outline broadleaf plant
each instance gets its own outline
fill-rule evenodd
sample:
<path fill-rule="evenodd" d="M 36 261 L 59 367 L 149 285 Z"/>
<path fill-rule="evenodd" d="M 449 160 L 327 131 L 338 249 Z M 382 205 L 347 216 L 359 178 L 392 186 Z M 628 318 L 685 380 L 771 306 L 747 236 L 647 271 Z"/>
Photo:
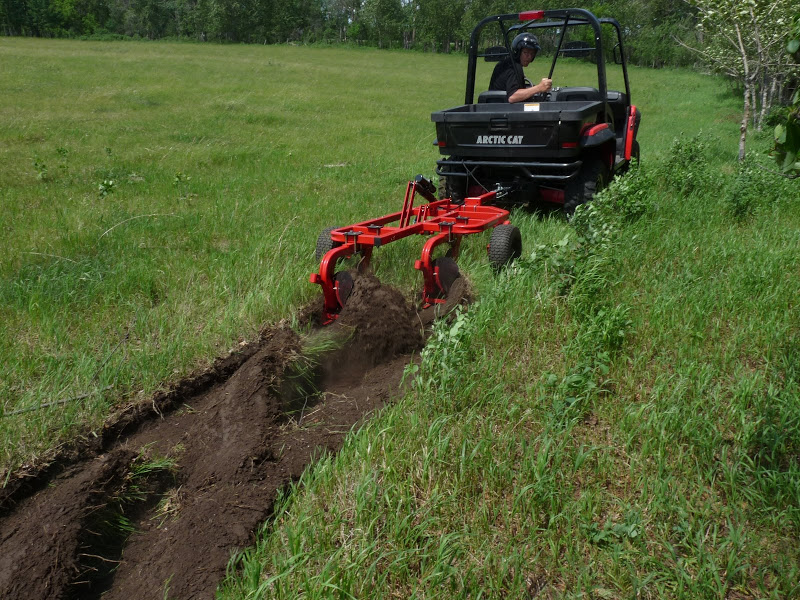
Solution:
<path fill-rule="evenodd" d="M 800 87 L 795 92 L 786 120 L 775 127 L 774 134 L 775 144 L 774 155 L 778 165 L 785 174 L 800 177 Z M 794 18 L 791 33 L 791 38 L 786 47 L 786 52 L 800 64 L 800 14 Z"/>

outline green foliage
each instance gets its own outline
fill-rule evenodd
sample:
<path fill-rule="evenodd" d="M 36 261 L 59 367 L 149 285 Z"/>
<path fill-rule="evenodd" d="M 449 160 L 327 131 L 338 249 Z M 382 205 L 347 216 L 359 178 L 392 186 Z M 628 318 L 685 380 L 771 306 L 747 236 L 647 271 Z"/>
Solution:
<path fill-rule="evenodd" d="M 101 199 L 104 198 L 115 191 L 117 188 L 117 184 L 114 180 L 110 179 L 104 179 L 98 186 L 98 194 Z"/>
<path fill-rule="evenodd" d="M 574 281 L 578 258 L 580 245 L 575 235 L 570 232 L 562 237 L 556 244 L 536 244 L 530 256 L 530 260 L 533 265 L 541 265 L 545 271 L 555 277 L 558 283 L 558 290 L 560 295 L 567 295 Z"/>
<path fill-rule="evenodd" d="M 785 123 L 776 125 L 774 132 L 775 146 L 775 157 L 778 164 L 783 172 L 788 173 L 800 174 L 800 89 L 795 94 L 792 110 L 790 110 Z"/>
<path fill-rule="evenodd" d="M 155 39 L 263 43 L 355 43 L 387 48 L 419 48 L 445 52 L 465 50 L 472 30 L 481 19 L 492 14 L 513 13 L 528 7 L 506 0 L 245 0 L 234 2 L 223 0 L 141 0 L 133 3 L 116 0 L 1 0 L 0 5 L 0 25 L 3 34 L 51 37 L 73 37 L 95 41 L 142 40 Z M 626 46 L 631 63 L 655 67 L 688 65 L 692 55 L 674 40 L 692 37 L 692 13 L 686 4 L 661 0 L 644 0 L 633 5 L 622 0 L 589 1 L 580 6 L 597 12 L 598 16 L 619 18 L 627 32 Z M 563 3 L 547 0 L 538 4 L 536 8 L 564 8 Z"/>
<path fill-rule="evenodd" d="M 718 182 L 713 171 L 709 168 L 707 136 L 700 132 L 692 137 L 679 137 L 674 139 L 668 155 L 664 176 L 666 183 L 679 192 L 686 195 L 699 194 L 707 192 L 717 187 Z"/>
<path fill-rule="evenodd" d="M 608 546 L 614 544 L 620 544 L 626 542 L 635 542 L 642 532 L 641 517 L 638 513 L 631 512 L 625 515 L 625 521 L 615 523 L 608 519 L 605 522 L 602 527 L 595 521 L 583 526 L 584 534 L 592 544 L 600 546 Z"/>
<path fill-rule="evenodd" d="M 46 37 L 76 37 L 97 41 L 110 41 L 126 39 L 158 39 L 177 38 L 204 41 L 274 43 L 302 40 L 311 41 L 321 32 L 323 24 L 323 9 L 321 0 L 245 0 L 241 2 L 228 2 L 224 0 L 143 0 L 136 2 L 121 2 L 117 0 L 98 0 L 89 2 L 77 0 L 5 0 L 1 6 L 11 2 L 13 9 L 0 12 L 0 21 L 5 35 L 26 35 Z"/>
<path fill-rule="evenodd" d="M 468 315 L 459 307 L 456 312 L 453 319 L 441 320 L 435 323 L 432 335 L 421 354 L 421 361 L 419 371 L 414 384 L 424 393 L 433 394 L 437 393 L 448 394 L 448 390 L 453 388 L 453 384 L 457 381 L 466 366 L 475 358 L 474 353 L 468 342 L 473 337 L 477 326 L 474 319 L 470 319 Z"/>
<path fill-rule="evenodd" d="M 33 166 L 36 173 L 36 177 L 38 181 L 46 181 L 48 178 L 48 166 L 37 157 L 34 157 L 33 162 Z"/>
<path fill-rule="evenodd" d="M 728 209 L 737 221 L 741 221 L 752 215 L 765 198 L 769 198 L 771 189 L 768 175 L 751 160 L 738 164 L 736 176 L 726 189 L 725 199 Z"/>
<path fill-rule="evenodd" d="M 775 148 L 774 155 L 780 169 L 785 173 L 800 176 L 800 87 L 795 92 L 791 105 L 787 110 L 783 122 L 776 124 L 774 131 Z M 800 14 L 793 21 L 789 40 L 785 51 L 794 58 L 795 62 L 800 63 Z"/>
<path fill-rule="evenodd" d="M 608 207 L 609 212 L 615 214 L 622 222 L 629 223 L 637 220 L 645 215 L 651 209 L 651 191 L 656 182 L 650 172 L 644 168 L 634 159 L 630 171 L 623 177 L 616 179 L 612 185 L 602 192 L 603 201 Z"/>
<path fill-rule="evenodd" d="M 793 57 L 796 62 L 800 63 L 800 13 L 793 18 L 789 35 L 789 40 L 787 43 L 786 51 Z"/>
<path fill-rule="evenodd" d="M 368 26 L 367 38 L 376 42 L 379 48 L 390 47 L 402 39 L 402 32 L 404 16 L 400 0 L 364 0 L 362 11 L 363 23 Z"/>

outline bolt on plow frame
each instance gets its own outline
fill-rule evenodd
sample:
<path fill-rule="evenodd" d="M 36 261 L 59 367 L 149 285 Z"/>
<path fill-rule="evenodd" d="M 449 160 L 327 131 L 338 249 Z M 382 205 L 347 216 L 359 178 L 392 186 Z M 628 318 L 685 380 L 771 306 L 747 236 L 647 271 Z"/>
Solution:
<path fill-rule="evenodd" d="M 318 238 L 316 253 L 321 262 L 319 272 L 310 274 L 310 282 L 321 285 L 324 299 L 323 324 L 330 324 L 337 318 L 353 288 L 353 277 L 347 270 L 335 271 L 339 262 L 360 253 L 358 272 L 364 272 L 369 266 L 373 249 L 412 235 L 429 236 L 414 267 L 423 274 L 422 309 L 445 301 L 451 286 L 460 275 L 456 262 L 462 237 L 493 229 L 488 250 L 490 263 L 497 270 L 521 254 L 521 238 L 519 229 L 509 223 L 509 211 L 491 204 L 496 198 L 495 191 L 455 202 L 449 198 L 437 200 L 433 183 L 420 175 L 408 183 L 401 211 L 349 226 L 325 229 Z M 444 256 L 433 259 L 434 249 L 443 244 L 448 244 L 449 248 Z M 414 201 L 417 193 L 429 202 L 414 207 Z"/>

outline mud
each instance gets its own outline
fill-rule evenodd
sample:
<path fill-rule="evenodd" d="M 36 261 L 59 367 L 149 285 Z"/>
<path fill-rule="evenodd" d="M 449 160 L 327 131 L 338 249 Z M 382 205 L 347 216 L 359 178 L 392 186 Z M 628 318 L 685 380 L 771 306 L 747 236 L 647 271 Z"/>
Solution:
<path fill-rule="evenodd" d="M 258 342 L 215 363 L 214 367 L 143 403 L 127 407 L 111 419 L 97 436 L 88 436 L 39 473 L 18 473 L 0 494 L 0 596 L 5 599 L 52 598 L 212 598 L 233 552 L 252 543 L 255 530 L 270 518 L 278 491 L 297 479 L 314 458 L 338 451 L 346 434 L 398 393 L 404 368 L 424 343 L 424 330 L 435 314 L 418 314 L 397 290 L 382 285 L 372 276 L 359 277 L 347 306 L 334 326 L 302 336 L 284 325 L 265 331 Z M 316 345 L 326 351 L 308 350 Z"/>

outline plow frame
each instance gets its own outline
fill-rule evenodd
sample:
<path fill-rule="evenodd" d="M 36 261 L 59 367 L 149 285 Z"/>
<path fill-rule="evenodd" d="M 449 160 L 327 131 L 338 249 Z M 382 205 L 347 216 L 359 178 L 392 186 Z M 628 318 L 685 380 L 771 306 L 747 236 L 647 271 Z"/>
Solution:
<path fill-rule="evenodd" d="M 373 249 L 413 235 L 430 235 L 423 247 L 420 259 L 416 260 L 414 267 L 423 274 L 422 308 L 445 301 L 441 296 L 448 290 L 442 279 L 442 266 L 433 258 L 434 250 L 442 244 L 450 244 L 445 256 L 453 262 L 458 257 L 462 236 L 475 234 L 508 222 L 509 211 L 499 207 L 486 205 L 496 199 L 496 191 L 488 192 L 476 197 L 470 197 L 457 204 L 448 199 L 436 200 L 432 183 L 420 175 L 408 183 L 401 211 L 352 225 L 333 229 L 330 236 L 335 247 L 328 251 L 322 259 L 318 273 L 312 273 L 309 281 L 322 287 L 324 302 L 323 315 L 325 325 L 333 322 L 343 307 L 352 288 L 352 280 L 347 272 L 336 273 L 337 263 L 360 252 L 359 272 L 365 272 L 370 265 Z M 417 193 L 429 201 L 419 206 L 413 206 Z"/>

